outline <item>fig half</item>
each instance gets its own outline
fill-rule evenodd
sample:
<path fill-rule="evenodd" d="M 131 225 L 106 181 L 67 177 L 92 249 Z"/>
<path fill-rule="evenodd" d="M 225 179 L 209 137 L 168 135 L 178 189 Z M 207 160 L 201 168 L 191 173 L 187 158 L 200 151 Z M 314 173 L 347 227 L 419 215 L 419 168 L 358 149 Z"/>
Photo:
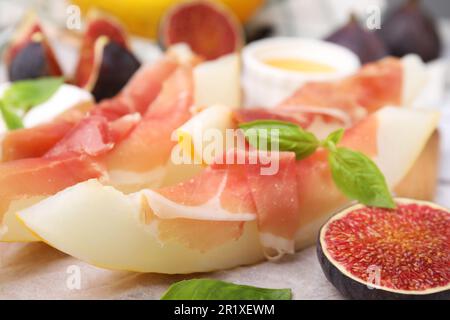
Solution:
<path fill-rule="evenodd" d="M 434 22 L 421 7 L 419 0 L 407 0 L 405 4 L 389 14 L 383 22 L 382 27 L 379 32 L 381 37 L 392 55 L 402 57 L 407 54 L 412 53 L 418 54 L 426 63 L 439 57 L 441 50 L 441 41 Z"/>
<path fill-rule="evenodd" d="M 30 14 L 25 18 L 5 53 L 5 64 L 7 65 L 9 81 L 14 81 L 49 76 L 61 76 L 62 72 L 54 53 L 37 19 L 34 15 Z"/>
<path fill-rule="evenodd" d="M 166 49 L 175 44 L 180 43 L 187 43 L 195 53 L 207 60 L 213 60 L 225 55 L 238 51 L 243 46 L 244 40 L 243 31 L 239 22 L 232 12 L 222 5 L 206 1 L 189 1 L 174 5 L 161 20 L 159 35 L 159 42 L 162 48 Z"/>
<path fill-rule="evenodd" d="M 80 87 L 84 87 L 88 81 L 91 75 L 94 64 L 94 52 L 95 44 L 98 38 L 105 36 L 116 43 L 129 50 L 127 35 L 125 29 L 117 19 L 98 10 L 89 10 L 86 19 L 86 28 L 83 36 L 79 53 L 79 58 L 73 83 Z"/>
<path fill-rule="evenodd" d="M 323 226 L 319 234 L 317 249 L 319 261 L 328 280 L 345 296 L 355 299 L 450 299 L 450 214 L 448 210 L 430 202 L 396 198 L 397 208 L 392 210 L 369 207 L 358 204 L 350 207 L 336 214 Z"/>
<path fill-rule="evenodd" d="M 86 83 L 83 88 L 91 92 L 97 101 L 115 96 L 125 85 L 132 76 L 140 67 L 140 63 L 134 55 L 127 49 L 121 45 L 105 36 L 98 38 L 95 44 L 94 55 L 91 71 Z"/>

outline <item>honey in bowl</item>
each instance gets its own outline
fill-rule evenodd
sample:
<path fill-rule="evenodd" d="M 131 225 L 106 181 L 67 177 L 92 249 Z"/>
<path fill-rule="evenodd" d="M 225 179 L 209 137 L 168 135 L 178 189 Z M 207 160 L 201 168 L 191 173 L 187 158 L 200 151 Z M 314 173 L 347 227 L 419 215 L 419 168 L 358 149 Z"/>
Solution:
<path fill-rule="evenodd" d="M 268 59 L 263 62 L 272 67 L 273 67 L 285 70 L 292 71 L 307 73 L 330 73 L 336 71 L 334 68 L 326 64 L 304 59 L 290 58 L 276 58 L 272 59 Z"/>

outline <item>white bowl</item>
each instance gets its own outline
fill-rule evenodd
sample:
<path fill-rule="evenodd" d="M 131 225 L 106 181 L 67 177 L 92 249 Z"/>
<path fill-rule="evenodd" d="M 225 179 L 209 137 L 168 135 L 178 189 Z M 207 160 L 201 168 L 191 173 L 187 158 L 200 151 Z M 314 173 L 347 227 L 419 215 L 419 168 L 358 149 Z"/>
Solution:
<path fill-rule="evenodd" d="M 275 37 L 254 42 L 245 47 L 243 51 L 243 61 L 244 69 L 243 80 L 245 92 L 245 106 L 268 107 L 273 107 L 291 95 L 305 83 L 311 81 L 329 81 L 339 79 L 355 72 L 359 69 L 360 63 L 359 58 L 352 52 L 346 48 L 335 44 L 319 40 L 303 38 L 297 38 Z M 302 59 L 324 64 L 331 66 L 336 71 L 323 73 L 315 72 L 306 72 L 290 71 L 267 65 L 264 61 L 274 58 L 291 58 Z"/>

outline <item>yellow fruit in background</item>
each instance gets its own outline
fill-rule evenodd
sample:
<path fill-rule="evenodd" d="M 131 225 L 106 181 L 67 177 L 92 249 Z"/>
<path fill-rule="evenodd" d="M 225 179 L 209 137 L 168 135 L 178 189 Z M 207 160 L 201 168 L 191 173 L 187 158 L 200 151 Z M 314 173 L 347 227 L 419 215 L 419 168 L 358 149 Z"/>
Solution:
<path fill-rule="evenodd" d="M 259 7 L 263 4 L 264 0 L 218 0 L 218 2 L 220 2 L 224 4 L 230 8 L 236 15 L 240 20 L 240 21 L 245 23 L 255 12 Z"/>
<path fill-rule="evenodd" d="M 95 0 L 72 0 L 72 2 L 80 7 L 83 13 L 86 13 L 90 8 L 95 7 L 106 11 L 116 16 L 127 26 L 129 31 L 137 35 L 154 38 L 156 38 L 159 21 L 161 17 L 168 8 L 173 5 L 180 2 L 184 2 L 186 0 Z M 258 8 L 263 4 L 264 0 L 213 0 L 213 1 L 222 3 L 229 7 L 243 23 L 247 21 Z"/>

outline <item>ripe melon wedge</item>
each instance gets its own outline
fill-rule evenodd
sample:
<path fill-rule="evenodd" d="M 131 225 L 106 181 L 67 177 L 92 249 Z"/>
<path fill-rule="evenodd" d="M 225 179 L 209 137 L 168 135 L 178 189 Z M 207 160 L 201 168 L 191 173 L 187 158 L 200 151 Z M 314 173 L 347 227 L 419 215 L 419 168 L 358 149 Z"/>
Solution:
<path fill-rule="evenodd" d="M 146 272 L 169 273 L 183 273 L 202 272 L 233 267 L 257 262 L 263 259 L 264 255 L 259 239 L 255 221 L 242 221 L 244 230 L 242 236 L 204 250 L 193 249 L 183 244 L 190 240 L 201 241 L 205 243 L 214 242 L 221 229 L 207 228 L 204 224 L 211 221 L 188 219 L 190 218 L 160 219 L 178 225 L 178 233 L 174 233 L 172 237 L 183 237 L 182 241 L 161 241 L 156 231 L 154 222 L 158 219 L 151 210 L 148 202 L 144 201 L 141 193 L 125 195 L 111 187 L 102 185 L 96 180 L 90 180 L 69 188 L 27 209 L 21 211 L 16 215 L 34 234 L 50 245 L 77 258 L 105 268 Z M 390 185 L 405 176 L 421 152 L 426 142 L 436 128 L 439 115 L 435 113 L 415 111 L 406 109 L 384 108 L 375 114 L 380 130 L 376 137 L 380 151 L 375 160 L 385 174 Z M 326 220 L 333 212 L 323 212 L 307 225 L 302 226 L 296 238 L 296 249 L 304 248 L 315 237 L 322 221 Z M 213 221 L 221 226 L 227 227 L 230 221 Z M 326 200 L 327 194 L 321 191 L 323 199 L 318 201 Z M 406 130 L 415 134 L 401 134 Z M 388 153 L 395 151 L 395 159 Z M 385 137 L 385 133 L 390 133 L 390 137 Z"/>
<path fill-rule="evenodd" d="M 210 61 L 205 61 L 194 68 L 193 73 L 194 81 L 196 85 L 195 100 L 196 106 L 203 107 L 216 104 L 222 104 L 236 109 L 240 107 L 242 99 L 241 94 L 241 87 L 240 80 L 241 74 L 240 55 L 236 53 L 231 53 Z"/>

